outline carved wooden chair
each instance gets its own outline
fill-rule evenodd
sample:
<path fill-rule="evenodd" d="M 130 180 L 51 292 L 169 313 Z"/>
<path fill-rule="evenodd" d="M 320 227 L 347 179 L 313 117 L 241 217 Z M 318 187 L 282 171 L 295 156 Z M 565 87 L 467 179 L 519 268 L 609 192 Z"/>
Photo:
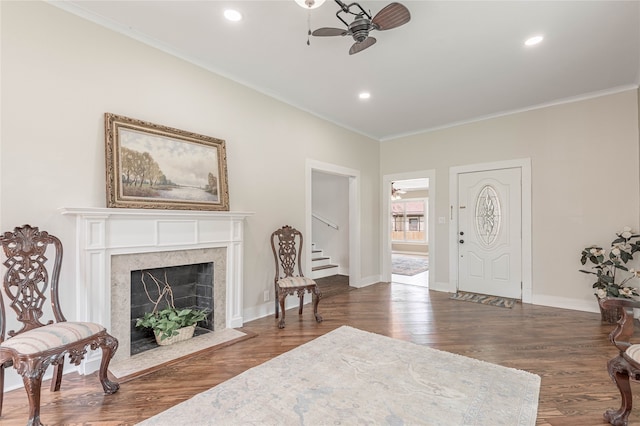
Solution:
<path fill-rule="evenodd" d="M 633 308 L 640 308 L 640 302 L 635 300 L 622 298 L 606 298 L 599 301 L 600 305 L 605 309 L 618 309 L 621 316 L 615 329 L 610 333 L 609 338 L 619 351 L 617 356 L 608 361 L 608 373 L 617 386 L 621 396 L 621 406 L 618 410 L 612 409 L 606 411 L 603 418 L 612 425 L 619 426 L 627 426 L 628 418 L 632 408 L 632 395 L 630 383 L 630 379 L 637 381 L 640 380 L 640 344 L 631 344 L 634 332 L 634 323 Z"/>
<path fill-rule="evenodd" d="M 102 358 L 99 373 L 99 379 L 106 394 L 114 394 L 120 386 L 107 378 L 108 365 L 118 346 L 118 341 L 106 331 L 102 325 L 85 322 L 67 322 L 59 307 L 58 284 L 62 259 L 62 245 L 59 239 L 35 227 L 24 225 L 0 236 L 0 242 L 7 260 L 3 263 L 7 268 L 3 283 L 3 290 L 10 303 L 6 306 L 0 292 L 0 416 L 2 408 L 5 368 L 13 366 L 22 377 L 29 401 L 30 411 L 27 425 L 40 425 L 40 394 L 43 374 L 50 364 L 55 367 L 50 391 L 58 391 L 61 384 L 65 354 L 72 364 L 78 365 L 86 353 L 88 345 L 92 349 L 102 348 Z M 17 323 L 21 328 L 17 331 L 11 330 L 6 334 L 8 305 L 17 313 Z M 53 319 L 41 323 L 47 287 L 50 287 L 50 300 Z M 45 266 L 48 253 L 53 254 L 53 267 L 50 272 Z"/>
<path fill-rule="evenodd" d="M 281 316 L 278 327 L 285 328 L 285 296 L 297 294 L 299 298 L 299 306 L 298 315 L 302 314 L 304 295 L 306 291 L 312 294 L 313 309 L 316 322 L 322 322 L 322 318 L 318 313 L 318 307 L 319 301 L 322 296 L 317 284 L 314 280 L 303 276 L 301 259 L 303 247 L 303 238 L 302 233 L 290 226 L 286 225 L 271 234 L 271 245 L 275 261 L 275 319 L 279 318 L 279 314 L 281 310 Z"/>

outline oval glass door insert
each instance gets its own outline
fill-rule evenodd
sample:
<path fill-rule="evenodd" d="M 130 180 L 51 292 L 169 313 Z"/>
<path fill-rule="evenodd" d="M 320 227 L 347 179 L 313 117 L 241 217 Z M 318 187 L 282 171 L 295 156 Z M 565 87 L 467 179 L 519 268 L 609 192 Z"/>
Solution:
<path fill-rule="evenodd" d="M 476 201 L 475 216 L 476 231 L 480 241 L 485 245 L 489 247 L 496 241 L 501 225 L 501 207 L 497 192 L 491 185 L 485 185 L 479 193 Z"/>

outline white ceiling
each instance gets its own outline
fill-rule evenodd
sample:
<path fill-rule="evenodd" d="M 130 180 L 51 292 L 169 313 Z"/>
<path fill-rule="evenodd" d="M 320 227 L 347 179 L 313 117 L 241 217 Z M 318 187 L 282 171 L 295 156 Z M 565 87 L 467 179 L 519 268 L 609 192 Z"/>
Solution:
<path fill-rule="evenodd" d="M 353 41 L 347 37 L 311 37 L 311 46 L 306 45 L 309 14 L 312 30 L 321 27 L 344 27 L 335 16 L 340 7 L 331 0 L 309 13 L 292 0 L 270 1 L 145 1 L 54 1 L 50 3 L 123 33 L 342 126 L 379 140 L 384 140 L 573 99 L 638 87 L 640 80 L 640 1 L 400 1 L 410 10 L 412 18 L 408 24 L 391 30 L 372 32 L 379 42 L 352 57 L 347 53 Z M 225 8 L 236 8 L 245 18 L 235 24 L 222 17 Z M 390 1 L 363 1 L 359 3 L 374 15 Z M 544 42 L 534 47 L 524 47 L 524 39 L 537 34 L 545 35 Z M 371 91 L 371 98 L 365 102 L 358 98 L 358 92 Z"/>

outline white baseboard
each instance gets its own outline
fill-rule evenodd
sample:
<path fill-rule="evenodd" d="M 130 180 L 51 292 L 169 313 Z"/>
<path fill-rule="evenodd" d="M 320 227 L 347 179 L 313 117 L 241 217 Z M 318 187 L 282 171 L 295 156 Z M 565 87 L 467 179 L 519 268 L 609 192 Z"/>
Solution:
<path fill-rule="evenodd" d="M 358 283 L 350 284 L 352 287 L 359 288 L 367 287 L 367 286 L 381 282 L 381 275 L 376 275 L 374 276 L 364 277 L 360 279 Z"/>
<path fill-rule="evenodd" d="M 534 294 L 532 298 L 532 304 L 537 305 L 559 308 L 579 311 L 599 313 L 600 311 L 595 297 L 591 300 L 577 299 L 543 295 L 536 295 Z"/>
<path fill-rule="evenodd" d="M 269 301 L 252 308 L 243 309 L 243 316 L 244 322 L 247 322 L 266 317 L 275 315 L 275 301 Z M 287 297 L 285 300 L 285 310 L 299 307 L 299 299 L 296 297 Z M 312 295 L 309 293 L 305 293 L 303 303 L 304 305 L 311 304 L 312 300 Z"/>

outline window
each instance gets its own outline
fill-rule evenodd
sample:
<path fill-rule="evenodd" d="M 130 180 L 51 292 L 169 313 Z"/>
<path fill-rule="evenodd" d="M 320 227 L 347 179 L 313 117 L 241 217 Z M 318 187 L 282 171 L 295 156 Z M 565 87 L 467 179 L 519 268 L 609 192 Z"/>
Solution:
<path fill-rule="evenodd" d="M 427 243 L 426 222 L 426 211 L 427 202 L 423 199 L 408 199 L 406 200 L 392 201 L 392 233 L 391 238 L 393 242 L 418 243 Z"/>

